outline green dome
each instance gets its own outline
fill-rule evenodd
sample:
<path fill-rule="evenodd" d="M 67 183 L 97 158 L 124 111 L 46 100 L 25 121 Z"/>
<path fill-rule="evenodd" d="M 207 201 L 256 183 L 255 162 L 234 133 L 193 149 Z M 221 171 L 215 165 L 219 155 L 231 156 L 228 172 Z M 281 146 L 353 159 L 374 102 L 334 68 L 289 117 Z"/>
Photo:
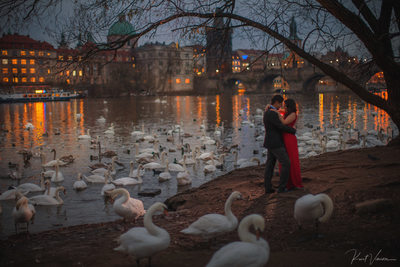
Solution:
<path fill-rule="evenodd" d="M 108 32 L 108 36 L 115 35 L 131 35 L 135 34 L 134 28 L 133 28 L 132 24 L 131 24 L 125 20 L 124 16 L 121 16 L 118 22 L 114 23 L 110 28 Z"/>

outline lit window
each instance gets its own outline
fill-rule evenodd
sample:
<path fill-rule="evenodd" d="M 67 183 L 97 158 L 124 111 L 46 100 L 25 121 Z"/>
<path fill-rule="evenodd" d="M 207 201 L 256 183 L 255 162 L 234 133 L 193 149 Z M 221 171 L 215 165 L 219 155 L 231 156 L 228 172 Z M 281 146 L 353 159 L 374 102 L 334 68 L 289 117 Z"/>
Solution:
<path fill-rule="evenodd" d="M 44 78 L 42 77 L 40 77 L 39 80 L 39 82 L 44 82 Z"/>
<path fill-rule="evenodd" d="M 17 74 L 18 73 L 17 68 L 13 68 L 12 71 L 12 73 Z"/>
<path fill-rule="evenodd" d="M 31 59 L 30 62 L 31 65 L 34 65 L 35 64 L 35 60 L 33 59 Z"/>
<path fill-rule="evenodd" d="M 72 56 L 68 56 L 68 60 L 72 61 Z"/>
<path fill-rule="evenodd" d="M 51 56 L 51 53 L 47 53 L 47 56 Z"/>
<path fill-rule="evenodd" d="M 59 56 L 58 58 L 59 60 L 63 60 L 63 56 Z"/>
<path fill-rule="evenodd" d="M 60 72 L 60 76 L 64 75 L 63 74 L 63 72 Z"/>
<path fill-rule="evenodd" d="M 2 64 L 8 64 L 8 59 L 2 59 Z"/>
<path fill-rule="evenodd" d="M 3 68 L 2 71 L 3 74 L 7 74 L 8 72 L 8 68 Z"/>
<path fill-rule="evenodd" d="M 3 80 L 3 82 L 9 82 L 9 81 L 8 77 L 4 77 Z"/>
<path fill-rule="evenodd" d="M 30 71 L 31 74 L 35 73 L 35 68 L 31 68 Z"/>
<path fill-rule="evenodd" d="M 12 59 L 12 64 L 17 64 L 17 59 Z"/>
<path fill-rule="evenodd" d="M 44 56 L 44 52 L 43 51 L 39 51 L 38 54 L 40 56 Z"/>
<path fill-rule="evenodd" d="M 73 74 L 73 76 L 76 76 L 76 71 L 74 69 Z"/>
<path fill-rule="evenodd" d="M 70 84 L 70 80 L 68 79 L 66 80 L 67 84 Z"/>
<path fill-rule="evenodd" d="M 35 54 L 35 52 L 33 51 L 31 51 L 29 52 L 30 56 L 34 56 Z"/>
<path fill-rule="evenodd" d="M 31 77 L 30 80 L 32 82 L 36 82 L 36 78 L 35 77 Z"/>
<path fill-rule="evenodd" d="M 26 55 L 26 51 L 22 51 L 20 52 L 21 56 L 25 56 Z"/>
<path fill-rule="evenodd" d="M 82 60 L 82 56 L 79 56 L 78 59 L 80 62 Z"/>
<path fill-rule="evenodd" d="M 27 78 L 26 77 L 22 77 L 24 78 L 21 78 L 21 82 L 27 82 Z"/>
<path fill-rule="evenodd" d="M 21 68 L 21 73 L 26 74 L 27 70 L 26 68 Z"/>
<path fill-rule="evenodd" d="M 178 77 L 176 80 L 177 85 L 178 84 L 182 83 L 181 82 L 181 81 Z"/>
<path fill-rule="evenodd" d="M 25 65 L 26 63 L 26 59 L 21 59 L 21 64 Z"/>
<path fill-rule="evenodd" d="M 70 71 L 68 69 L 66 72 L 67 77 L 68 76 L 70 75 Z"/>
<path fill-rule="evenodd" d="M 185 81 L 186 84 L 189 84 L 190 83 L 190 79 L 188 78 L 186 78 Z"/>
<path fill-rule="evenodd" d="M 6 50 L 2 50 L 2 55 L 8 55 L 8 51 Z"/>
<path fill-rule="evenodd" d="M 13 80 L 13 82 L 18 83 L 18 77 L 14 77 Z"/>
<path fill-rule="evenodd" d="M 49 75 L 51 73 L 50 69 L 48 69 L 47 72 Z"/>
<path fill-rule="evenodd" d="M 79 76 L 82 76 L 83 75 L 82 70 L 79 70 Z"/>
<path fill-rule="evenodd" d="M 132 67 L 135 68 L 135 64 L 132 64 Z"/>

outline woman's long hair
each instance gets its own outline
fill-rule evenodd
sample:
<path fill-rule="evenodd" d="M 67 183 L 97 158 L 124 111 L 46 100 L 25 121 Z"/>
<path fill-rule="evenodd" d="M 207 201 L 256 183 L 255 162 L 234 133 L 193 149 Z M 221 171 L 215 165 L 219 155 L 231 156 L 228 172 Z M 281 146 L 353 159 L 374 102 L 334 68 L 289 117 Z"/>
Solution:
<path fill-rule="evenodd" d="M 286 111 L 284 115 L 284 119 L 285 118 L 290 115 L 290 114 L 294 112 L 295 113 L 297 112 L 296 103 L 294 100 L 289 98 L 290 99 L 286 99 L 284 103 L 285 103 L 286 107 Z"/>

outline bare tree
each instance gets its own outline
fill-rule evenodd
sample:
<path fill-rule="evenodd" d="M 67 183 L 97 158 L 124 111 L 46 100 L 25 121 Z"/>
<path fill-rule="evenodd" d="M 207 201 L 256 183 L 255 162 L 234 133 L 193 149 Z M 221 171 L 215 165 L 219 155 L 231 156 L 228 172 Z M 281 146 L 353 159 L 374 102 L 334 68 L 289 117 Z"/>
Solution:
<path fill-rule="evenodd" d="M 119 12 L 126 13 L 137 30 L 136 34 L 107 45 L 106 49 L 117 49 L 131 39 L 147 35 L 153 35 L 159 31 L 179 29 L 183 37 L 195 34 L 198 30 L 210 26 L 216 17 L 223 17 L 230 21 L 231 28 L 244 29 L 243 33 L 254 40 L 262 39 L 266 50 L 276 46 L 281 43 L 318 68 L 338 82 L 346 86 L 362 99 L 386 111 L 391 117 L 396 126 L 400 129 L 400 69 L 399 58 L 400 48 L 399 44 L 400 34 L 400 0 L 350 0 L 346 1 L 334 0 L 251 0 L 242 1 L 228 0 L 155 0 L 151 1 L 123 0 L 91 0 L 75 4 L 79 11 L 91 15 L 74 16 L 81 21 L 72 20 L 73 24 L 95 28 L 97 22 L 99 27 L 97 34 L 101 35 Z M 362 83 L 356 74 L 361 70 L 354 69 L 350 72 L 325 63 L 315 55 L 315 52 L 325 52 L 336 48 L 338 46 L 353 50 L 365 60 L 357 67 L 361 68 L 374 64 L 383 72 L 387 86 L 388 99 L 386 100 L 368 91 L 365 82 Z M 288 37 L 288 23 L 293 15 L 299 23 L 300 33 L 305 37 L 301 46 L 291 41 Z M 31 5 L 25 11 L 25 17 L 32 15 L 39 6 L 37 2 L 52 2 L 49 0 L 30 0 Z M 400 144 L 400 136 L 392 143 Z M 217 7 L 221 12 L 215 12 Z"/>

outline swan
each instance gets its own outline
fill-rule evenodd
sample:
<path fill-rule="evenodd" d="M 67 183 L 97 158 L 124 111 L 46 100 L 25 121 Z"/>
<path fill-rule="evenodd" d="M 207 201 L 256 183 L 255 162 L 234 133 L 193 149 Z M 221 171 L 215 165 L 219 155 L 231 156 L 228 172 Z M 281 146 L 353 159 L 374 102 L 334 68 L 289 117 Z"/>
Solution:
<path fill-rule="evenodd" d="M 87 184 L 82 180 L 82 175 L 83 174 L 79 173 L 78 172 L 77 181 L 75 181 L 73 185 L 73 189 L 74 189 L 78 191 L 79 191 L 83 190 L 87 188 Z"/>
<path fill-rule="evenodd" d="M 203 169 L 204 173 L 211 173 L 216 171 L 216 167 L 214 161 L 214 157 L 212 157 L 211 161 L 210 159 L 211 163 L 212 164 L 205 165 Z"/>
<path fill-rule="evenodd" d="M 136 178 L 129 177 L 125 177 L 119 178 L 111 182 L 115 185 L 120 186 L 134 185 L 138 184 L 142 184 L 143 182 L 142 178 L 141 177 L 141 172 L 139 171 L 140 172 L 136 172 Z"/>
<path fill-rule="evenodd" d="M 134 127 L 133 131 L 131 133 L 132 136 L 136 137 L 140 137 L 144 135 L 145 134 L 144 131 L 144 124 L 142 124 L 142 131 L 136 131 L 135 126 Z"/>
<path fill-rule="evenodd" d="M 169 163 L 169 171 L 176 172 L 184 172 L 185 170 L 185 169 L 182 165 L 174 163 Z"/>
<path fill-rule="evenodd" d="M 29 193 L 29 191 L 21 191 L 16 188 L 14 188 L 3 192 L 0 196 L 0 200 L 5 200 L 16 199 L 17 195 L 20 194 L 25 195 Z"/>
<path fill-rule="evenodd" d="M 17 189 L 21 191 L 38 192 L 46 191 L 45 190 L 44 178 L 42 174 L 41 176 L 40 181 L 40 186 L 37 185 L 32 183 L 25 183 L 18 186 Z"/>
<path fill-rule="evenodd" d="M 296 200 L 294 207 L 294 216 L 300 228 L 304 223 L 311 222 L 317 222 L 316 226 L 318 230 L 318 222 L 326 222 L 331 217 L 333 210 L 333 203 L 331 199 L 328 195 L 322 193 L 316 195 L 308 194 L 303 196 Z"/>
<path fill-rule="evenodd" d="M 116 174 L 115 161 L 117 160 L 117 156 L 113 156 L 111 161 L 111 165 L 106 168 L 103 167 L 92 170 L 91 173 L 95 175 L 105 176 L 105 172 L 106 173 L 109 171 L 111 175 L 115 175 Z"/>
<path fill-rule="evenodd" d="M 128 176 L 132 178 L 134 178 L 138 176 L 139 173 L 141 177 L 142 176 L 143 176 L 145 172 L 145 171 L 142 164 L 139 164 L 137 169 L 133 169 L 133 162 L 131 162 L 131 168 Z"/>
<path fill-rule="evenodd" d="M 116 188 L 114 184 L 113 184 L 111 180 L 111 183 L 109 183 L 110 175 L 108 171 L 105 175 L 105 182 L 104 180 L 105 185 L 102 187 L 101 194 L 103 197 L 106 193 L 108 195 L 110 191 L 114 190 Z"/>
<path fill-rule="evenodd" d="M 241 192 L 235 191 L 234 190 L 228 198 L 225 203 L 225 215 L 217 214 L 208 214 L 201 217 L 194 222 L 187 228 L 181 231 L 182 233 L 194 235 L 200 235 L 207 239 L 216 235 L 224 233 L 233 231 L 237 227 L 238 221 L 234 215 L 231 210 L 231 206 L 233 201 L 242 198 Z"/>
<path fill-rule="evenodd" d="M 153 153 L 158 154 L 159 152 L 158 145 L 159 141 L 157 140 L 156 139 L 153 145 L 153 148 L 149 148 L 139 149 L 138 145 L 139 144 L 135 143 L 135 149 L 138 149 L 139 153 L 139 154 L 146 153 L 152 154 Z"/>
<path fill-rule="evenodd" d="M 29 221 L 33 224 L 36 211 L 32 204 L 28 204 L 28 199 L 24 196 L 18 200 L 13 210 L 12 215 L 14 219 L 16 235 L 18 233 L 17 228 L 18 230 L 18 224 L 21 223 L 26 223 L 27 227 L 27 232 L 29 232 Z"/>
<path fill-rule="evenodd" d="M 263 217 L 257 214 L 251 214 L 242 219 L 238 228 L 238 234 L 241 241 L 232 242 L 224 246 L 215 252 L 207 266 L 207 267 L 226 266 L 249 266 L 258 267 L 265 266 L 269 259 L 270 249 L 268 242 L 262 238 L 259 237 L 260 231 L 264 231 L 265 226 L 265 222 Z M 249 230 L 252 225 L 256 231 L 257 235 L 252 234 Z"/>
<path fill-rule="evenodd" d="M 35 128 L 32 123 L 27 122 L 29 123 L 25 124 L 25 126 L 24 126 L 26 130 L 33 130 Z"/>
<path fill-rule="evenodd" d="M 97 120 L 97 122 L 101 123 L 105 123 L 106 119 L 102 116 L 100 116 Z"/>
<path fill-rule="evenodd" d="M 111 123 L 111 125 L 104 133 L 104 134 L 109 135 L 114 135 L 115 133 L 113 123 Z"/>
<path fill-rule="evenodd" d="M 234 162 L 234 166 L 240 166 L 242 163 L 250 161 L 249 160 L 244 158 L 238 159 L 238 152 L 236 151 L 234 151 L 231 153 L 235 155 Z"/>
<path fill-rule="evenodd" d="M 64 203 L 62 199 L 60 198 L 59 194 L 62 190 L 65 196 L 66 192 L 66 191 L 64 187 L 62 186 L 58 187 L 57 188 L 55 194 L 55 198 L 51 196 L 45 194 L 43 195 L 39 195 L 31 197 L 29 200 L 31 202 L 35 205 L 61 205 Z"/>
<path fill-rule="evenodd" d="M 182 166 L 184 162 L 187 165 L 192 165 L 196 164 L 196 161 L 192 159 L 196 157 L 194 156 L 192 158 L 188 158 L 186 154 L 185 156 L 184 154 L 183 159 L 182 158 L 179 162 L 179 164 L 182 164 Z M 195 151 L 193 151 L 193 156 L 194 154 L 195 156 Z"/>
<path fill-rule="evenodd" d="M 216 160 L 210 160 L 205 163 L 208 165 L 212 164 L 212 161 L 214 162 L 213 164 L 218 168 L 224 167 L 223 166 L 224 164 L 225 154 L 221 154 L 219 157 L 219 158 L 216 162 Z"/>
<path fill-rule="evenodd" d="M 243 168 L 253 166 L 260 166 L 260 159 L 256 158 L 257 157 L 253 157 L 248 161 L 242 162 L 239 167 L 239 168 Z"/>
<path fill-rule="evenodd" d="M 187 185 L 192 183 L 192 178 L 190 176 L 189 172 L 187 171 L 185 163 L 184 164 L 183 166 L 184 170 L 183 172 L 178 172 L 177 177 L 176 176 L 178 186 L 180 186 Z"/>
<path fill-rule="evenodd" d="M 50 197 L 55 197 L 56 188 L 55 187 L 51 187 L 51 183 L 50 180 L 46 180 L 45 183 L 46 190 L 45 190 L 44 194 L 47 195 L 52 196 Z"/>
<path fill-rule="evenodd" d="M 46 157 L 44 153 L 41 153 L 41 157 L 42 167 L 46 168 L 49 167 L 55 167 L 58 162 L 59 166 L 63 166 L 67 164 L 67 163 L 62 161 L 58 159 L 56 159 L 56 151 L 57 150 L 53 149 L 50 151 L 54 153 L 53 159 L 54 157 L 54 159 L 46 163 Z"/>
<path fill-rule="evenodd" d="M 87 134 L 85 135 L 80 135 L 79 134 L 78 139 L 83 140 L 87 140 L 91 139 L 90 133 L 90 129 L 87 129 Z"/>
<path fill-rule="evenodd" d="M 60 182 L 64 181 L 64 177 L 63 175 L 59 170 L 59 166 L 58 161 L 55 167 L 55 172 L 51 178 L 51 181 L 54 182 Z"/>
<path fill-rule="evenodd" d="M 159 182 L 163 182 L 171 179 L 171 174 L 169 172 L 169 162 L 167 158 L 166 160 L 165 171 L 160 173 L 158 178 L 159 180 Z"/>
<path fill-rule="evenodd" d="M 136 221 L 137 218 L 145 214 L 146 212 L 144 209 L 143 203 L 142 201 L 137 199 L 131 198 L 129 193 L 126 189 L 122 188 L 118 188 L 113 190 L 109 193 L 112 199 L 119 195 L 123 195 L 115 201 L 113 205 L 114 211 L 120 216 L 124 218 L 124 222 L 127 219 L 132 219 Z"/>
<path fill-rule="evenodd" d="M 166 153 L 164 150 L 161 154 L 161 163 L 155 162 L 151 162 L 143 165 L 143 168 L 146 169 L 156 170 L 157 169 L 161 169 L 165 167 L 165 157 Z"/>
<path fill-rule="evenodd" d="M 118 241 L 120 245 L 113 250 L 124 252 L 129 254 L 135 257 L 138 266 L 140 266 L 140 260 L 143 258 L 149 258 L 149 265 L 151 265 L 151 257 L 158 252 L 159 252 L 168 248 L 170 243 L 170 237 L 169 233 L 165 230 L 153 224 L 152 217 L 155 212 L 162 212 L 166 213 L 167 207 L 164 203 L 157 202 L 152 205 L 144 216 L 144 227 L 135 227 L 120 236 Z"/>
<path fill-rule="evenodd" d="M 84 178 L 87 182 L 92 183 L 105 183 L 105 177 L 101 175 L 95 174 L 93 175 L 87 176 L 83 175 Z"/>

